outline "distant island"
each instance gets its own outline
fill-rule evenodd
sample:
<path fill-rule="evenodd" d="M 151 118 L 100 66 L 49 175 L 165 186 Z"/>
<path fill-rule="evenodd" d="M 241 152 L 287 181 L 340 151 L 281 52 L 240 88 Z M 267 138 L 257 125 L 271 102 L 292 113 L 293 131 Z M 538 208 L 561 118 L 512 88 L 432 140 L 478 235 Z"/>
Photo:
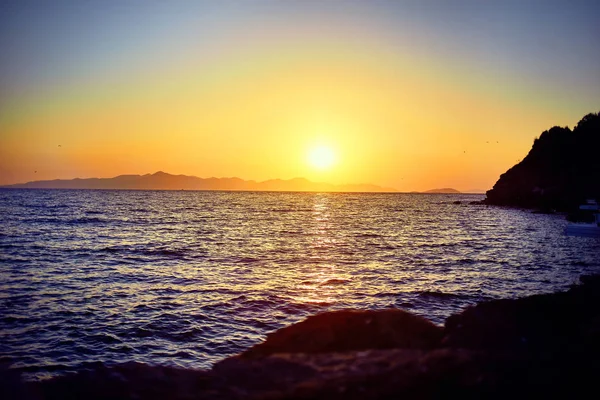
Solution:
<path fill-rule="evenodd" d="M 590 113 L 583 117 L 573 130 L 556 126 L 544 132 L 535 140 L 531 149 L 525 158 L 502 175 L 491 190 L 487 191 L 484 203 L 488 204 L 565 211 L 573 208 L 582 203 L 588 198 L 600 199 L 600 113 Z"/>
<path fill-rule="evenodd" d="M 428 190 L 422 193 L 433 193 L 452 194 L 457 194 L 462 192 L 452 188 L 440 188 L 438 189 L 434 189 Z"/>
<path fill-rule="evenodd" d="M 275 179 L 258 182 L 251 180 L 245 180 L 236 177 L 228 178 L 201 178 L 194 176 L 174 175 L 160 171 L 153 174 L 137 175 L 122 175 L 111 178 L 96 178 L 61 180 L 63 179 L 52 180 L 34 181 L 26 183 L 0 186 L 6 188 L 42 189 L 109 189 L 132 190 L 212 190 L 235 191 L 296 191 L 319 192 L 396 192 L 396 189 L 369 184 L 357 184 L 337 185 L 319 182 L 312 182 L 304 178 L 296 178 L 285 180 Z"/>

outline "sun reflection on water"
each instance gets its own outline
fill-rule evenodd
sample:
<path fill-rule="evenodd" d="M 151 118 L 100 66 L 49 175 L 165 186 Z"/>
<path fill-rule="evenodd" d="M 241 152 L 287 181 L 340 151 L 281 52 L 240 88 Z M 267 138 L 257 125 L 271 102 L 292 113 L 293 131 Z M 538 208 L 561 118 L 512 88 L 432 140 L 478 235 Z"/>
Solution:
<path fill-rule="evenodd" d="M 343 297 L 348 288 L 344 285 L 350 281 L 349 277 L 341 272 L 340 268 L 330 262 L 323 261 L 323 253 L 329 253 L 338 243 L 330 214 L 332 201 L 331 194 L 319 193 L 314 195 L 314 201 L 311 214 L 311 225 L 310 234 L 312 238 L 309 250 L 310 258 L 314 263 L 300 270 L 300 283 L 296 286 L 298 293 L 293 300 L 303 303 L 326 303 L 331 304 L 339 302 Z"/>

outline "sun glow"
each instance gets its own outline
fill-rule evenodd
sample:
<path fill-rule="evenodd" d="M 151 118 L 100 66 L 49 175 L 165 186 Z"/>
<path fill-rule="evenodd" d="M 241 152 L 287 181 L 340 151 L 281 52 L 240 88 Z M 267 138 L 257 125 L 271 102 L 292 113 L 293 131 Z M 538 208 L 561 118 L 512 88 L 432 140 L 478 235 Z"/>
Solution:
<path fill-rule="evenodd" d="M 321 170 L 325 170 L 329 169 L 335 164 L 336 158 L 334 151 L 330 147 L 324 146 L 319 146 L 311 149 L 308 154 L 308 163 L 314 168 Z"/>

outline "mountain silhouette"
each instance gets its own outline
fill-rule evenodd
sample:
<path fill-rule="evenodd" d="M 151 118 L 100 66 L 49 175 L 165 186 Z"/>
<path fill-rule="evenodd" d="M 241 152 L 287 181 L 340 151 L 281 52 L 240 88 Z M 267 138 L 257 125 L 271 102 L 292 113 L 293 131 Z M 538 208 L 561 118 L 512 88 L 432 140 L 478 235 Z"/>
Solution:
<path fill-rule="evenodd" d="M 236 191 L 299 191 L 322 192 L 395 192 L 395 189 L 368 184 L 336 185 L 318 182 L 312 182 L 304 178 L 295 178 L 287 180 L 275 179 L 258 182 L 251 180 L 245 180 L 236 177 L 226 178 L 200 178 L 195 176 L 175 175 L 159 171 L 153 174 L 137 175 L 122 175 L 111 178 L 96 178 L 61 180 L 63 179 L 52 180 L 34 181 L 22 184 L 7 185 L 2 187 L 9 188 L 55 189 L 111 189 L 134 190 L 213 190 Z"/>
<path fill-rule="evenodd" d="M 584 202 L 586 198 L 600 199 L 600 113 L 590 113 L 583 117 L 573 130 L 556 126 L 544 132 L 535 140 L 531 149 L 525 158 L 502 175 L 491 190 L 487 191 L 485 203 L 490 204 L 545 209 L 568 210 Z"/>
<path fill-rule="evenodd" d="M 451 188 L 437 188 L 439 189 L 434 189 L 428 190 L 422 193 L 437 193 L 454 194 L 461 193 L 461 192 L 455 189 Z"/>

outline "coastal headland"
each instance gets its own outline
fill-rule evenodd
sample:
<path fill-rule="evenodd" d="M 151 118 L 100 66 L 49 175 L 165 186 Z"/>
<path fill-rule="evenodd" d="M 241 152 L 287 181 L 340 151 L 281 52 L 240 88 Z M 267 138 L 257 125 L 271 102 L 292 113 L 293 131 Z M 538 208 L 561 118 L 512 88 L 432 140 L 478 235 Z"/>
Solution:
<path fill-rule="evenodd" d="M 322 313 L 269 334 L 266 340 L 238 355 L 224 359 L 209 370 L 191 370 L 162 366 L 151 366 L 133 362 L 110 366 L 96 363 L 75 374 L 38 382 L 20 383 L 11 370 L 4 371 L 1 381 L 4 398 L 36 399 L 369 399 L 408 398 L 549 398 L 563 394 L 576 398 L 594 389 L 600 367 L 600 276 L 582 276 L 581 283 L 562 293 L 536 295 L 519 299 L 494 300 L 478 304 L 448 318 L 442 328 L 423 318 L 398 309 L 365 311 L 351 310 Z"/>
<path fill-rule="evenodd" d="M 574 209 L 588 198 L 600 198 L 600 158 L 597 153 L 600 146 L 600 113 L 591 113 L 584 116 L 573 129 L 556 126 L 542 133 L 534 142 L 530 151 L 522 160 L 502 174 L 492 189 L 486 192 L 485 204 L 550 210 L 566 211 Z"/>

